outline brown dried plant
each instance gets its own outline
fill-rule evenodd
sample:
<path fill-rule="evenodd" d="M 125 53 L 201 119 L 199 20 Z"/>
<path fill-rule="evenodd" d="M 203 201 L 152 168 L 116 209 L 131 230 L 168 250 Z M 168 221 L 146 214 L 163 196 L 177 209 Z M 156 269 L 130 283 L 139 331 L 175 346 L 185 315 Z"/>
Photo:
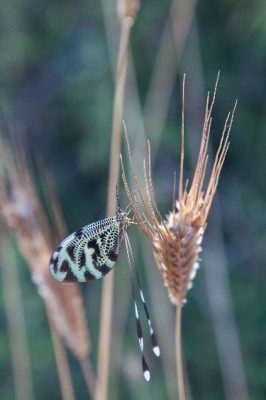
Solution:
<path fill-rule="evenodd" d="M 128 60 L 128 52 L 131 27 L 133 26 L 139 7 L 139 0 L 117 0 L 117 12 L 121 24 L 120 39 L 116 72 L 115 88 L 112 123 L 112 135 L 110 155 L 107 208 L 107 216 L 114 215 L 116 204 L 116 198 L 115 193 L 119 172 L 119 157 L 121 138 L 121 130 L 124 101 L 124 97 Z M 112 270 L 104 279 L 103 284 L 101 304 L 100 329 L 97 374 L 97 383 L 95 393 L 95 400 L 104 400 L 108 398 L 108 388 L 110 367 L 111 333 L 112 311 L 113 301 L 114 273 Z"/>
<path fill-rule="evenodd" d="M 173 205 L 173 209 L 164 220 L 158 208 L 155 197 L 151 174 L 151 154 L 150 145 L 148 141 L 148 176 L 146 170 L 145 159 L 143 164 L 146 189 L 146 199 L 141 190 L 132 159 L 127 132 L 126 136 L 129 158 L 135 184 L 142 204 L 144 208 L 144 213 L 140 209 L 139 203 L 132 197 L 121 156 L 122 175 L 127 195 L 136 219 L 151 244 L 156 263 L 164 279 L 164 283 L 168 290 L 170 300 L 177 308 L 176 340 L 177 352 L 177 361 L 179 392 L 180 399 L 185 399 L 185 392 L 181 353 L 181 312 L 182 306 L 186 301 L 187 292 L 191 288 L 193 279 L 199 266 L 199 254 L 209 212 L 217 186 L 220 173 L 229 145 L 228 139 L 232 125 L 236 103 L 231 116 L 229 112 L 226 119 L 220 142 L 213 164 L 206 190 L 203 189 L 208 158 L 207 152 L 211 126 L 211 116 L 217 89 L 218 75 L 211 104 L 209 93 L 207 97 L 200 149 L 193 179 L 190 188 L 187 180 L 184 186 L 183 180 L 184 168 L 184 94 L 185 78 L 183 82 L 183 97 L 181 139 L 181 153 L 178 200 Z"/>
<path fill-rule="evenodd" d="M 89 361 L 90 343 L 82 296 L 78 284 L 62 284 L 54 280 L 50 275 L 48 266 L 51 254 L 55 246 L 62 237 L 60 233 L 64 228 L 64 224 L 61 214 L 59 205 L 51 189 L 51 181 L 46 188 L 46 192 L 50 209 L 55 227 L 51 226 L 41 204 L 26 157 L 21 144 L 17 145 L 12 142 L 12 151 L 6 140 L 0 139 L 0 146 L 1 161 L 0 166 L 0 209 L 2 220 L 14 238 L 31 271 L 33 281 L 37 285 L 39 294 L 43 297 L 51 326 L 54 339 L 58 343 L 58 338 L 54 338 L 54 333 L 58 332 L 64 339 L 81 364 L 86 380 L 91 392 L 93 392 L 93 377 Z M 72 391 L 71 386 L 66 389 L 62 388 L 63 391 Z M 59 370 L 62 385 L 62 371 Z M 55 242 L 51 239 L 57 235 Z M 54 349 L 58 356 L 58 348 Z M 54 230 L 57 234 L 53 235 Z M 65 356 L 61 354 L 61 358 Z"/>
<path fill-rule="evenodd" d="M 138 9 L 139 11 L 140 4 L 139 0 L 118 0 L 117 3 L 117 12 L 122 24 L 125 23 L 130 27 L 133 25 L 137 15 Z"/>

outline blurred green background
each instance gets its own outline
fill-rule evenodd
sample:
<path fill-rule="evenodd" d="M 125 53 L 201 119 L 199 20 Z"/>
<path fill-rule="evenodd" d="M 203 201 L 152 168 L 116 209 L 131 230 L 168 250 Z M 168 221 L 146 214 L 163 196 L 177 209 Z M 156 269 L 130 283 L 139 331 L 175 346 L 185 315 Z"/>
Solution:
<path fill-rule="evenodd" d="M 183 311 L 183 344 L 187 378 L 192 398 L 196 400 L 245 399 L 266 399 L 266 261 L 266 181 L 265 176 L 266 152 L 266 6 L 264 1 L 225 0 L 221 1 L 173 2 L 179 8 L 175 11 L 170 1 L 147 0 L 142 2 L 131 36 L 131 50 L 124 116 L 135 152 L 146 154 L 142 147 L 138 149 L 135 138 L 140 136 L 145 146 L 144 127 L 152 148 L 154 186 L 162 216 L 172 208 L 173 173 L 179 170 L 182 75 L 186 72 L 186 149 L 185 178 L 192 179 L 202 126 L 206 93 L 213 90 L 218 70 L 221 74 L 215 103 L 211 133 L 213 150 L 217 148 L 225 119 L 237 98 L 238 103 L 230 141 L 230 147 L 221 176 L 215 201 L 212 207 L 204 240 L 201 266 Z M 0 94 L 10 105 L 31 154 L 41 154 L 48 170 L 53 173 L 69 232 L 87 224 L 105 217 L 115 70 L 120 32 L 115 2 L 71 1 L 12 0 L 0 3 Z M 132 227 L 129 232 L 147 297 L 168 369 L 152 356 L 147 342 L 147 356 L 153 377 L 148 385 L 142 377 L 126 258 L 123 249 L 116 267 L 116 285 L 114 309 L 114 342 L 122 341 L 121 358 L 115 360 L 118 375 L 111 377 L 109 399 L 176 399 L 174 360 L 174 309 L 169 301 L 147 243 L 137 227 Z M 32 365 L 35 399 L 60 399 L 60 392 L 52 346 L 43 304 L 37 293 L 23 260 L 17 255 Z M 0 300 L 0 398 L 9 400 L 15 397 L 5 313 L 2 294 Z M 101 281 L 82 286 L 93 346 L 92 359 L 96 363 L 100 303 Z M 71 367 L 77 400 L 88 397 L 79 365 L 69 352 Z M 120 184 L 120 200 L 124 208 L 127 204 L 126 193 Z M 145 245 L 145 255 L 149 260 L 145 269 L 139 238 Z M 116 331 L 125 323 L 125 337 L 121 338 Z M 122 149 L 126 160 L 124 143 Z"/>

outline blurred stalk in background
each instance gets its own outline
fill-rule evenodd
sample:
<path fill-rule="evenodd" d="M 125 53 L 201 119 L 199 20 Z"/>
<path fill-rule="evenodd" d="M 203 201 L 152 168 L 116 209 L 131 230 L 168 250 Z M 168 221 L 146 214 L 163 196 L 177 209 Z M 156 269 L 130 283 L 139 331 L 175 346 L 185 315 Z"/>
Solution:
<path fill-rule="evenodd" d="M 44 299 L 48 320 L 51 328 L 63 399 L 71 400 L 75 399 L 66 354 L 59 337 L 63 337 L 80 363 L 90 390 L 93 394 L 94 386 L 94 380 L 89 358 L 90 344 L 83 303 L 79 286 L 75 284 L 68 284 L 62 285 L 52 278 L 47 267 L 54 247 L 52 237 L 57 242 L 64 227 L 59 205 L 52 190 L 52 181 L 46 180 L 44 187 L 45 195 L 50 208 L 53 225 L 50 224 L 42 205 L 33 178 L 33 171 L 28 164 L 21 140 L 17 143 L 12 142 L 12 148 L 2 136 L 0 146 L 1 161 L 0 166 L 0 208 L 2 221 L 15 240 L 30 269 L 33 282 L 36 284 L 38 292 Z M 11 308 L 7 307 L 8 320 L 12 321 Z M 9 262 L 6 256 L 5 263 Z M 15 278 L 14 285 L 18 283 Z M 10 284 L 9 280 L 4 282 Z M 10 340 L 14 340 L 11 335 Z M 19 293 L 19 287 L 16 292 Z"/>

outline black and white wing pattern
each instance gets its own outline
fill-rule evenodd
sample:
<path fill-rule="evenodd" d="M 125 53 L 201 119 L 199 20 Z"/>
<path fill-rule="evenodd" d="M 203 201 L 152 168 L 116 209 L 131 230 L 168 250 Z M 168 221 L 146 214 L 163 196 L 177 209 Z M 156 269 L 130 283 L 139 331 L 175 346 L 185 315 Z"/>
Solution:
<path fill-rule="evenodd" d="M 62 241 L 52 254 L 49 265 L 51 275 L 57 280 L 61 282 L 75 282 L 73 281 L 85 282 L 101 278 L 109 272 L 115 264 L 128 226 L 132 221 L 122 209 L 118 206 L 115 216 L 88 225 L 78 230 Z"/>
<path fill-rule="evenodd" d="M 144 308 L 150 331 L 151 342 L 155 355 L 159 358 L 160 350 L 151 323 L 148 310 L 141 287 L 129 239 L 126 232 L 128 225 L 134 224 L 133 220 L 129 218 L 127 213 L 118 206 L 115 216 L 88 225 L 78 230 L 62 241 L 52 254 L 49 265 L 51 275 L 57 280 L 61 282 L 85 282 L 101 278 L 109 272 L 114 266 L 117 260 L 122 243 L 125 237 L 126 249 L 127 253 L 134 304 L 137 332 L 140 348 L 142 355 L 142 366 L 144 377 L 148 382 L 150 379 L 150 372 L 144 354 L 144 344 L 141 325 L 135 294 L 131 261 L 132 261 L 136 274 L 141 300 Z"/>

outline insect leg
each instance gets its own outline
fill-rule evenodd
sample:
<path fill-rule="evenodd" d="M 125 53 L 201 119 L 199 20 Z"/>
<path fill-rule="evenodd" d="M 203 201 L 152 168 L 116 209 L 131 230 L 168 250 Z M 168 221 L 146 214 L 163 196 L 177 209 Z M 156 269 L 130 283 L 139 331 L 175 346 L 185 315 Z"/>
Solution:
<path fill-rule="evenodd" d="M 139 275 L 136 266 L 133 253 L 127 234 L 125 236 L 125 242 L 127 247 L 128 247 L 130 255 L 131 256 L 136 275 L 139 288 L 140 295 L 145 312 L 149 327 L 151 340 L 153 351 L 158 358 L 160 355 L 160 349 L 157 342 L 151 323 L 149 312 L 144 297 L 140 282 Z"/>
<path fill-rule="evenodd" d="M 135 313 L 137 331 L 138 341 L 139 339 L 139 344 L 142 355 L 142 366 L 144 377 L 147 381 L 151 380 L 150 379 L 150 373 L 147 362 L 146 361 L 144 355 L 144 345 L 143 338 L 142 329 L 137 306 L 135 293 L 133 277 L 131 262 L 130 256 L 131 252 L 131 248 L 127 234 L 125 234 L 125 243 L 127 256 L 129 267 L 131 284 L 133 297 Z"/>

